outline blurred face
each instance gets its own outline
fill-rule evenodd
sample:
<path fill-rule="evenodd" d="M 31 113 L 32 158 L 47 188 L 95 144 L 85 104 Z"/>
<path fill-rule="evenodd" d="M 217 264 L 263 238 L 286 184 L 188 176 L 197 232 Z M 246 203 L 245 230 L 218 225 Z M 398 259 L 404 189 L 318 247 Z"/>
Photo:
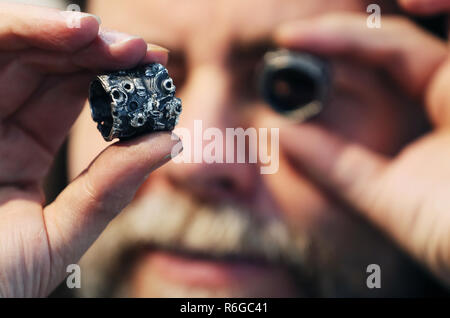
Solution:
<path fill-rule="evenodd" d="M 283 130 L 295 124 L 272 110 L 261 99 L 252 85 L 256 68 L 264 53 L 272 47 L 271 34 L 281 23 L 337 10 L 365 11 L 368 4 L 364 1 L 233 0 L 153 1 L 99 1 L 90 1 L 89 11 L 101 16 L 102 26 L 142 36 L 149 42 L 167 47 L 171 52 L 168 68 L 183 102 L 183 111 L 179 125 L 193 132 L 194 120 L 202 120 L 203 129 L 214 127 L 225 133 L 226 128 L 280 128 L 279 169 L 275 174 L 261 174 L 259 164 L 181 163 L 172 162 L 153 173 L 142 187 L 131 205 L 115 219 L 82 260 L 85 295 L 121 295 L 150 297 L 167 296 L 335 296 L 395 294 L 406 292 L 403 277 L 410 276 L 403 256 L 379 233 L 359 218 L 337 199 L 332 197 L 308 178 L 308 173 L 297 166 L 283 152 Z M 406 141 L 418 133 L 410 128 L 420 126 L 415 106 L 397 96 L 382 74 L 352 61 L 330 60 L 333 71 L 332 101 L 320 116 L 302 125 L 311 125 L 326 129 L 386 154 L 394 154 Z M 69 147 L 70 175 L 75 178 L 105 146 L 86 108 L 74 128 Z M 376 291 L 366 289 L 366 266 L 379 263 L 383 272 L 383 289 Z M 185 150 L 193 145 L 184 143 Z"/>

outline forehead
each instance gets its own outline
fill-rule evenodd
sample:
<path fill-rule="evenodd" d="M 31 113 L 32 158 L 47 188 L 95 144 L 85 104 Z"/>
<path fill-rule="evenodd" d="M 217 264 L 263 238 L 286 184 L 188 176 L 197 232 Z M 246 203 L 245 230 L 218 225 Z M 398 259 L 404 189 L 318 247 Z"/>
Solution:
<path fill-rule="evenodd" d="M 171 48 L 183 48 L 187 46 L 200 46 L 206 44 L 217 46 L 231 39 L 242 42 L 253 41 L 268 37 L 278 24 L 282 22 L 316 15 L 327 12 L 340 10 L 365 12 L 367 6 L 370 1 L 360 0 L 230 0 L 135 0 L 131 1 L 113 0 L 90 0 L 88 9 L 101 17 L 103 26 L 142 36 L 148 41 Z"/>

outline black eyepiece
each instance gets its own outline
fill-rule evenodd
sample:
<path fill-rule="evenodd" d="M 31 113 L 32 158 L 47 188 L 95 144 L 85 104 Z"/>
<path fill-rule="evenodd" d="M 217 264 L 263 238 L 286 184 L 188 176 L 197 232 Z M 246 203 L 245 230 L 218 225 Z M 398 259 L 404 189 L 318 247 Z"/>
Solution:
<path fill-rule="evenodd" d="M 270 106 L 276 111 L 286 116 L 298 121 L 304 121 L 320 113 L 327 102 L 330 86 L 330 74 L 328 63 L 320 58 L 309 54 L 293 52 L 286 50 L 280 50 L 266 53 L 263 66 L 261 70 L 259 87 L 261 95 Z"/>

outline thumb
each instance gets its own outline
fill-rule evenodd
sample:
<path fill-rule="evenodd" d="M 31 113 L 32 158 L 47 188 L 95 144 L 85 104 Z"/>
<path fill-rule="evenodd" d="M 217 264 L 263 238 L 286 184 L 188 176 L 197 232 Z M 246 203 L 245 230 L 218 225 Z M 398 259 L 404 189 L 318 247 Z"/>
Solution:
<path fill-rule="evenodd" d="M 181 142 L 176 136 L 166 132 L 162 132 L 140 137 L 129 141 L 115 143 L 107 148 L 92 162 L 90 166 L 73 181 L 57 198 L 54 202 L 45 208 L 44 215 L 48 238 L 52 264 L 51 287 L 55 287 L 65 275 L 65 265 L 72 263 L 76 263 L 108 224 L 133 198 L 137 190 L 151 172 L 170 160 L 172 147 Z"/>

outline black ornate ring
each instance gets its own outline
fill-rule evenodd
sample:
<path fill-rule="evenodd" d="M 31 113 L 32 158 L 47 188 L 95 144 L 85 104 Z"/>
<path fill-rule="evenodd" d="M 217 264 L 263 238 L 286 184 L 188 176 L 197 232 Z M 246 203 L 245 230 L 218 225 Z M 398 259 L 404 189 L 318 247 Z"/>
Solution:
<path fill-rule="evenodd" d="M 98 75 L 90 84 L 89 100 L 91 109 L 91 115 L 103 137 L 108 142 L 115 138 L 126 139 L 148 132 L 157 131 L 168 131 L 173 130 L 178 121 L 182 108 L 180 99 L 175 97 L 175 86 L 165 67 L 157 62 L 129 70 L 122 70 Z"/>

